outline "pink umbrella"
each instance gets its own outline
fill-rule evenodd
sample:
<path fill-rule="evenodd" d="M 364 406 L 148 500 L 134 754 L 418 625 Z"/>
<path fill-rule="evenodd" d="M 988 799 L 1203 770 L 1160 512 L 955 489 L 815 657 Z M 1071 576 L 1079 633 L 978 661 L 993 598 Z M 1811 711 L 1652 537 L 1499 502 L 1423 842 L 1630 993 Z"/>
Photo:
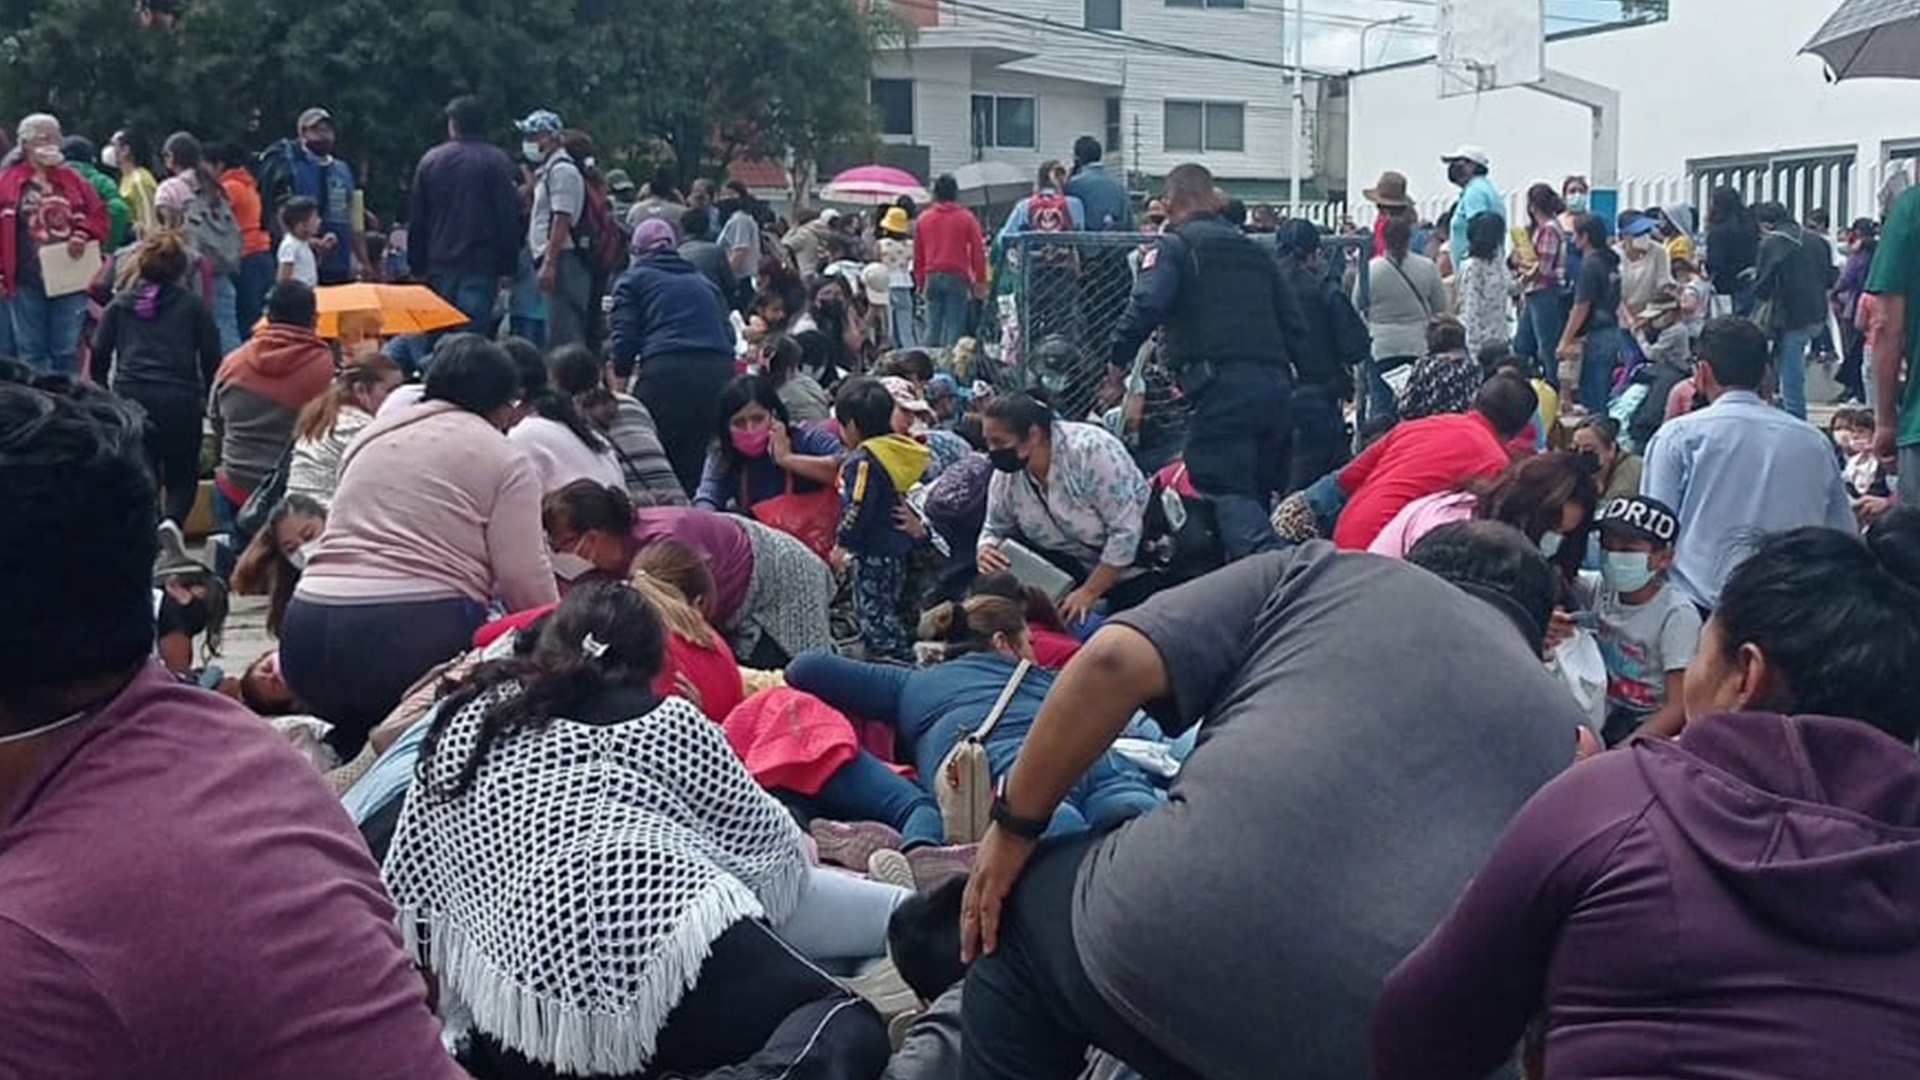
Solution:
<path fill-rule="evenodd" d="M 903 195 L 925 203 L 930 197 L 927 191 L 913 175 L 897 168 L 875 164 L 847 170 L 835 176 L 821 191 L 822 199 L 832 202 L 861 205 L 883 205 L 893 203 Z"/>

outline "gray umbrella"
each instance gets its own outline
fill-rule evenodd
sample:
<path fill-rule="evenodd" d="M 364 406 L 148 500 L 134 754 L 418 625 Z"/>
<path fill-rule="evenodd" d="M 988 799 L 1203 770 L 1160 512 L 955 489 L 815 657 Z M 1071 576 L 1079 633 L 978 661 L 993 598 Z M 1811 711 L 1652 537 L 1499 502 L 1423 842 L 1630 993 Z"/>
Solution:
<path fill-rule="evenodd" d="M 1836 81 L 1852 78 L 1920 78 L 1920 0 L 1846 0 L 1800 51 L 1821 56 Z"/>
<path fill-rule="evenodd" d="M 961 194 L 961 204 L 973 207 L 1000 205 L 1017 201 L 1032 193 L 1033 176 L 1029 172 L 1005 162 L 995 161 L 978 161 L 965 164 L 951 171 Z"/>

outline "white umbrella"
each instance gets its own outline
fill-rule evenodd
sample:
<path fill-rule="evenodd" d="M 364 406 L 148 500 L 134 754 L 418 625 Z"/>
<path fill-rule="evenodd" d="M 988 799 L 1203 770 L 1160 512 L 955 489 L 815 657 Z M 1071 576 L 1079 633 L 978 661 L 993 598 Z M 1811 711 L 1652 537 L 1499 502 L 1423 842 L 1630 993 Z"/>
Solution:
<path fill-rule="evenodd" d="M 1800 51 L 1821 56 L 1836 81 L 1851 78 L 1920 78 L 1920 0 L 1846 0 Z"/>
<path fill-rule="evenodd" d="M 968 163 L 953 170 L 952 174 L 958 186 L 963 204 L 971 206 L 986 206 L 1016 201 L 1031 193 L 1033 178 L 1026 171 L 1008 163 L 999 161 L 978 161 Z"/>

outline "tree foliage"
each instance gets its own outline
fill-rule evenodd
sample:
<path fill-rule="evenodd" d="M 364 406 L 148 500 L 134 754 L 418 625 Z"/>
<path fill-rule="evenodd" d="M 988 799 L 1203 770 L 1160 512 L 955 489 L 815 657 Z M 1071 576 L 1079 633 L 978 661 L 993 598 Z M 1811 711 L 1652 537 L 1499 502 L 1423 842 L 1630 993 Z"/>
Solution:
<path fill-rule="evenodd" d="M 375 203 L 392 205 L 410 176 L 412 161 L 444 131 L 440 109 L 452 95 L 477 92 L 492 104 L 503 143 L 515 140 L 505 120 L 538 107 L 550 108 L 595 137 L 604 159 L 643 161 L 674 157 L 681 174 L 704 172 L 740 153 L 813 155 L 860 145 L 873 137 L 866 90 L 874 46 L 898 31 L 888 12 L 843 0 L 206 0 L 171 0 L 180 13 L 171 26 L 146 24 L 129 0 L 5 0 L 0 5 L 0 121 L 43 108 L 100 141 L 115 127 L 132 123 L 156 141 L 174 129 L 240 140 L 254 150 L 292 131 L 294 118 L 306 107 L 323 104 L 335 113 L 341 150 L 358 164 Z"/>

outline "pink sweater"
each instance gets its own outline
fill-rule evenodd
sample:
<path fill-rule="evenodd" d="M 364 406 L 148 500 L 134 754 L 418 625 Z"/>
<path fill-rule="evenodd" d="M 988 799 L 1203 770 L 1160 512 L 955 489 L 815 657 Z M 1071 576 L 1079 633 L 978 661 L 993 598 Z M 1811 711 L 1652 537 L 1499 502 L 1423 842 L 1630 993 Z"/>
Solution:
<path fill-rule="evenodd" d="M 1474 496 L 1462 492 L 1446 491 L 1414 500 L 1406 505 L 1382 531 L 1368 548 L 1369 553 L 1402 560 L 1426 534 L 1444 525 L 1471 519 L 1476 505 Z"/>
<path fill-rule="evenodd" d="M 510 611 L 555 603 L 558 596 L 541 523 L 539 478 L 525 456 L 485 419 L 447 403 L 431 402 L 375 420 L 346 451 L 327 526 L 295 595 L 324 603 L 365 604 L 463 596 L 484 604 L 497 593 Z"/>

